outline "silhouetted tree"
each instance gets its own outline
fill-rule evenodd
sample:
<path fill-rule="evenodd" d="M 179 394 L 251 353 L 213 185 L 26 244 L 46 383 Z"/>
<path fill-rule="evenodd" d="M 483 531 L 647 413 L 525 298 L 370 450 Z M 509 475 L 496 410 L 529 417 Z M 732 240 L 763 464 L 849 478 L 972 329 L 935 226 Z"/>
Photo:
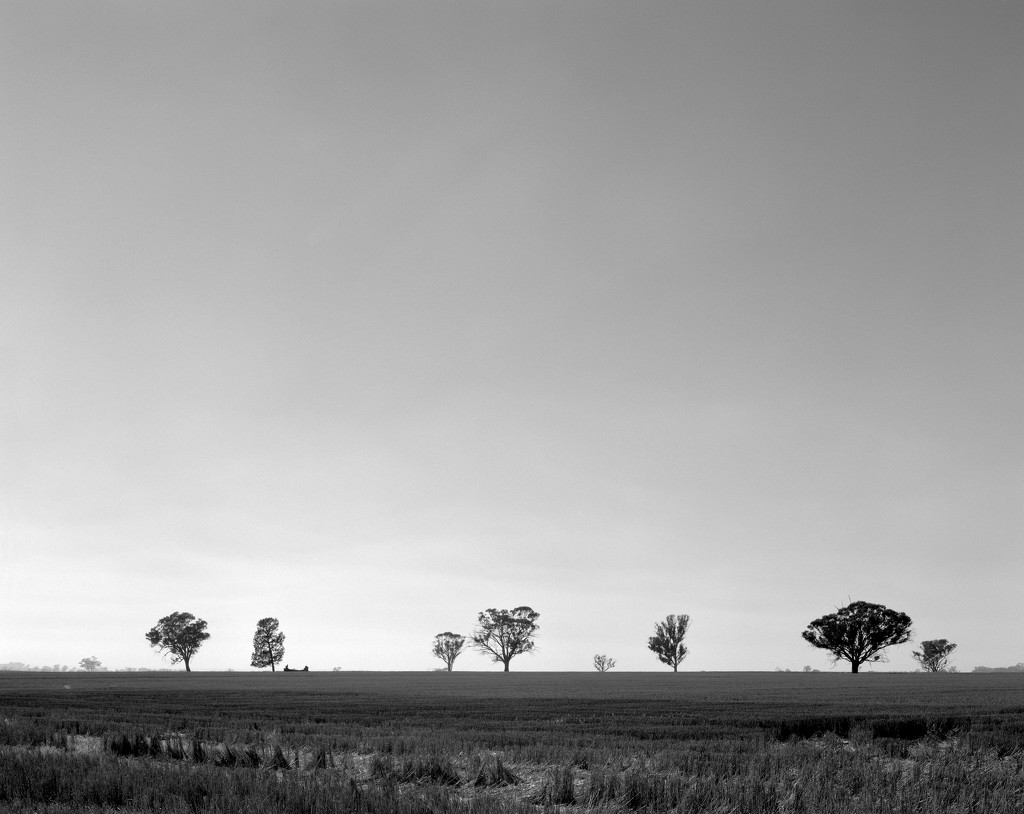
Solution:
<path fill-rule="evenodd" d="M 94 656 L 82 658 L 79 664 L 80 668 L 86 671 L 92 672 L 93 671 L 97 671 L 101 669 L 102 665 L 99 659 Z"/>
<path fill-rule="evenodd" d="M 833 663 L 843 660 L 850 661 L 852 673 L 858 673 L 861 664 L 883 660 L 883 650 L 891 646 L 908 642 L 912 634 L 912 621 L 907 614 L 890 609 L 883 605 L 857 601 L 832 613 L 814 620 L 802 634 L 803 638 L 813 646 L 830 651 L 833 656 Z"/>
<path fill-rule="evenodd" d="M 509 672 L 509 664 L 512 658 L 520 654 L 531 652 L 535 649 L 534 637 L 539 627 L 536 621 L 540 614 L 527 606 L 521 606 L 511 610 L 490 608 L 478 615 L 478 626 L 472 637 L 473 646 L 481 652 L 491 656 L 493 661 L 503 663 L 505 672 Z"/>
<path fill-rule="evenodd" d="M 920 665 L 922 670 L 926 672 L 948 672 L 952 669 L 949 664 L 949 657 L 952 652 L 958 646 L 945 639 L 938 640 L 928 640 L 921 642 L 921 652 L 915 651 L 911 654 Z"/>
<path fill-rule="evenodd" d="M 605 672 L 615 667 L 616 663 L 615 659 L 604 655 L 598 654 L 593 657 L 593 664 L 596 670 L 600 672 Z"/>
<path fill-rule="evenodd" d="M 689 652 L 683 642 L 690 620 L 688 615 L 684 614 L 677 615 L 669 614 L 663 622 L 656 623 L 655 635 L 649 638 L 648 647 L 656 654 L 660 661 L 672 667 L 673 671 L 677 672 L 678 666 Z"/>
<path fill-rule="evenodd" d="M 466 642 L 466 637 L 450 632 L 444 632 L 436 635 L 434 639 L 432 650 L 433 655 L 445 662 L 447 671 L 452 671 L 454 662 L 458 655 L 463 652 Z"/>
<path fill-rule="evenodd" d="M 210 636 L 206 631 L 207 623 L 187 612 L 175 612 L 159 620 L 156 626 L 145 635 L 151 646 L 169 655 L 172 664 L 184 661 L 186 671 L 190 671 L 190 661 L 196 652 Z"/>
<path fill-rule="evenodd" d="M 275 672 L 275 665 L 283 660 L 285 634 L 279 630 L 279 619 L 271 617 L 266 617 L 258 621 L 256 630 L 253 639 L 253 652 L 250 666 L 260 668 L 270 667 Z"/>

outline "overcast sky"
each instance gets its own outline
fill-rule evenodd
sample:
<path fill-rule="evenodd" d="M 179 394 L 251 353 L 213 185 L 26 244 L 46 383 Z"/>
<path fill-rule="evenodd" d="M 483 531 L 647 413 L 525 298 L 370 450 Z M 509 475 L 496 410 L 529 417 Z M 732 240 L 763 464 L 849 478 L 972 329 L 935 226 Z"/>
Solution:
<path fill-rule="evenodd" d="M 664 1 L 155 2 L 11 0 L 0 8 L 0 663 L 73 664 L 93 654 L 109 667 L 167 667 L 143 637 L 162 615 L 187 610 L 208 621 L 211 635 L 193 669 L 248 669 L 256 620 L 279 617 L 289 664 L 314 669 L 432 670 L 431 639 L 440 631 L 470 632 L 481 609 L 530 605 L 542 614 L 538 653 L 512 661 L 512 670 L 589 670 L 595 652 L 616 657 L 619 670 L 666 670 L 645 647 L 655 622 L 672 612 L 692 616 L 685 670 L 829 669 L 829 659 L 799 637 L 809 620 L 860 598 L 911 614 L 918 639 L 950 638 L 960 669 L 1024 662 L 1024 272 L 1024 5 L 1014 0 Z M 902 646 L 882 669 L 912 669 L 911 646 Z M 456 669 L 501 669 L 469 652 Z"/>

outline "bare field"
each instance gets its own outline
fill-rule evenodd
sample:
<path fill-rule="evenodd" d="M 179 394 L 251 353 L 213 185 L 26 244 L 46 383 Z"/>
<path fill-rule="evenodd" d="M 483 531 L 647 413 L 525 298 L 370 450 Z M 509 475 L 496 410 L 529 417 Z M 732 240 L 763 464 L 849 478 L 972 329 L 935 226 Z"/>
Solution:
<path fill-rule="evenodd" d="M 436 701 L 448 698 L 497 699 L 532 699 L 669 701 L 687 703 L 792 705 L 812 700 L 872 710 L 891 704 L 910 704 L 917 708 L 966 707 L 984 711 L 1008 703 L 1024 703 L 1024 673 L 862 673 L 855 675 L 838 671 L 814 673 L 759 672 L 608 672 L 440 672 L 215 672 L 85 673 L 0 672 L 0 700 L 17 697 L 66 696 L 69 691 L 93 693 L 215 693 L 256 692 L 272 696 L 314 694 L 330 696 Z"/>
<path fill-rule="evenodd" d="M 161 673 L 0 673 L 0 804 L 11 810 L 118 808 L 128 811 L 530 811 L 559 806 L 570 810 L 723 811 L 1020 811 L 1024 797 L 1024 674 L 747 673 L 334 673 Z"/>

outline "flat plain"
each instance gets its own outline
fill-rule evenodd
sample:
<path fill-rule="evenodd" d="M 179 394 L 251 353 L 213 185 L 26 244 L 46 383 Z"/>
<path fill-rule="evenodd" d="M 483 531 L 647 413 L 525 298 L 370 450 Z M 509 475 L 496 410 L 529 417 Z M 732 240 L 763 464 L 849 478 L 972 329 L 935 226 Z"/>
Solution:
<path fill-rule="evenodd" d="M 823 673 L 622 673 L 438 672 L 404 673 L 306 672 L 0 673 L 0 804 L 8 811 L 434 811 L 578 811 L 840 812 L 1023 811 L 1024 803 L 1024 674 L 955 674 Z"/>

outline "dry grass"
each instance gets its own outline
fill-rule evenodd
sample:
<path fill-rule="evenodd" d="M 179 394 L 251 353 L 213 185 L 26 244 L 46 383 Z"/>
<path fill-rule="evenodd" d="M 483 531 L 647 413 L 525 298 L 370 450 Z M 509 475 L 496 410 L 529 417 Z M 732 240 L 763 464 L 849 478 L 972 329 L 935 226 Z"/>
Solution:
<path fill-rule="evenodd" d="M 1024 794 L 1024 675 L 820 674 L 522 674 L 416 673 L 62 675 L 0 674 L 0 810 L 243 811 L 475 812 L 566 811 L 850 812 L 1019 811 Z"/>

